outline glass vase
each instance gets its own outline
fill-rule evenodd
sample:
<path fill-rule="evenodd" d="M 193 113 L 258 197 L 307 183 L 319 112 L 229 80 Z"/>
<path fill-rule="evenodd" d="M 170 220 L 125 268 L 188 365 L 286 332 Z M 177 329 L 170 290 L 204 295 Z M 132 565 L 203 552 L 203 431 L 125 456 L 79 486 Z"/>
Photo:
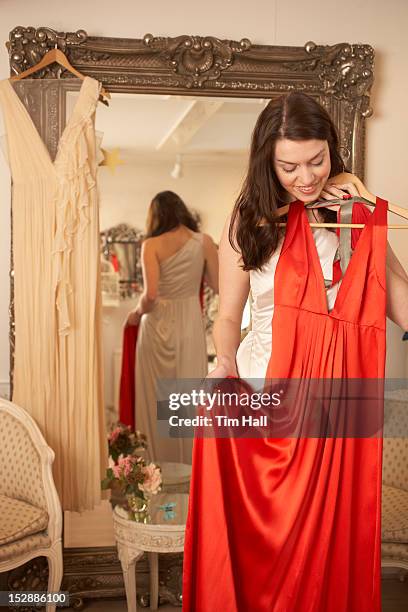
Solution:
<path fill-rule="evenodd" d="M 142 498 L 133 494 L 129 494 L 131 495 L 127 495 L 127 501 L 130 512 L 129 512 L 131 520 L 141 523 L 145 523 L 145 524 L 150 522 L 148 502 L 145 498 Z"/>

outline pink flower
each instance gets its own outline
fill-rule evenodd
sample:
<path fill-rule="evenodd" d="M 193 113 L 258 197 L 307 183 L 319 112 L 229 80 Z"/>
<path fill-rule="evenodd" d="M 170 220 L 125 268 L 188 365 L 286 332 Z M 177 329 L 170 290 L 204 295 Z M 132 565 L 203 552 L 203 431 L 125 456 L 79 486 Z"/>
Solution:
<path fill-rule="evenodd" d="M 108 437 L 108 439 L 111 444 L 115 442 L 119 436 L 122 431 L 123 430 L 119 427 L 116 427 L 110 434 Z"/>
<path fill-rule="evenodd" d="M 116 467 L 118 469 L 113 468 L 115 476 L 119 479 L 121 475 L 126 478 L 131 474 L 134 466 L 137 462 L 137 458 L 133 456 L 126 456 L 120 455 L 118 459 L 118 463 Z"/>
<path fill-rule="evenodd" d="M 159 467 L 152 463 L 148 465 L 141 468 L 142 472 L 145 476 L 144 482 L 138 484 L 139 489 L 146 493 L 149 493 L 153 495 L 157 494 L 160 488 L 162 481 L 161 471 Z"/>
<path fill-rule="evenodd" d="M 135 461 L 134 460 L 131 456 L 128 456 L 123 459 L 123 468 L 124 476 L 127 477 L 131 474 Z"/>
<path fill-rule="evenodd" d="M 114 476 L 119 479 L 121 477 L 121 473 L 122 469 L 120 465 L 114 465 L 112 469 L 113 471 Z"/>

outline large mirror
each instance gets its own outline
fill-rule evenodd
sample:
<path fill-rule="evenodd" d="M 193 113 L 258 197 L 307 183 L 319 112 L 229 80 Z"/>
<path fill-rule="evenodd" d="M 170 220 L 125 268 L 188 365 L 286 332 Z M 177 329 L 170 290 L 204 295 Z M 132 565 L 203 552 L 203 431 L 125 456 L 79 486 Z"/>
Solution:
<path fill-rule="evenodd" d="M 374 50 L 367 45 L 338 44 L 329 47 L 307 42 L 304 47 L 277 47 L 253 45 L 248 39 L 233 41 L 207 37 L 180 36 L 175 38 L 155 37 L 149 34 L 142 39 L 123 39 L 92 37 L 81 30 L 74 33 L 56 32 L 48 28 L 18 28 L 11 32 L 9 46 L 11 73 L 15 74 L 35 63 L 48 50 L 57 46 L 66 53 L 73 65 L 84 74 L 99 79 L 112 94 L 109 106 L 98 105 L 96 119 L 100 163 L 98 174 L 100 201 L 100 249 L 103 305 L 104 407 L 108 427 L 120 417 L 119 388 L 121 372 L 123 324 L 129 310 L 135 306 L 143 286 L 140 253 L 150 201 L 159 191 L 170 190 L 179 195 L 197 220 L 201 231 L 208 234 L 218 243 L 223 225 L 239 192 L 247 163 L 250 135 L 258 115 L 270 98 L 295 89 L 309 93 L 328 109 L 338 128 L 344 161 L 351 171 L 363 179 L 364 121 L 371 113 L 369 96 L 373 77 Z M 113 535 L 111 512 L 106 503 L 103 512 L 65 513 L 64 532 L 65 587 L 80 600 L 85 597 L 123 594 L 123 581 Z M 39 88 L 34 79 L 16 88 L 53 158 L 60 135 L 78 96 L 78 85 L 69 73 L 51 66 L 33 77 L 47 84 Z M 202 313 L 207 333 L 207 367 L 212 368 L 214 349 L 210 333 L 217 307 L 217 297 L 205 286 Z M 181 561 L 166 554 L 161 563 L 161 577 L 169 592 L 179 589 Z M 147 582 L 147 563 L 138 564 L 138 579 Z M 11 358 L 14 350 L 13 296 L 11 306 Z M 247 307 L 242 325 L 244 332 L 250 321 Z M 180 475 L 175 465 L 174 483 Z"/>

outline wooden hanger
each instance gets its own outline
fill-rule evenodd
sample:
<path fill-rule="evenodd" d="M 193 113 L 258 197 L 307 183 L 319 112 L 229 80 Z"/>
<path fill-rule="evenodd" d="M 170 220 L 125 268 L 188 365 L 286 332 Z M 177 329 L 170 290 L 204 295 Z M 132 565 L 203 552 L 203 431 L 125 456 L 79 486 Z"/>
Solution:
<path fill-rule="evenodd" d="M 86 77 L 72 66 L 67 57 L 61 50 L 56 47 L 46 53 L 38 63 L 19 74 L 10 77 L 10 81 L 19 81 L 44 68 L 54 63 L 57 63 L 83 81 Z M 101 101 L 108 106 L 109 105 L 105 98 L 111 98 L 110 93 L 102 87 L 100 91 L 102 97 Z"/>
<path fill-rule="evenodd" d="M 350 182 L 354 184 L 362 198 L 366 200 L 368 205 L 375 207 L 376 197 L 367 190 L 359 178 L 350 173 L 342 173 L 331 179 L 331 184 L 335 185 Z M 310 223 L 310 227 L 332 227 L 355 228 L 363 228 L 365 224 L 335 223 Z M 388 210 L 403 218 L 408 220 L 408 210 L 399 206 L 389 203 L 388 204 Z M 388 229 L 408 229 L 408 224 L 389 224 Z M 322 202 L 314 206 L 308 206 L 308 209 L 330 207 L 330 201 L 328 201 L 323 203 Z M 289 205 L 280 208 L 276 213 L 278 217 L 282 216 L 287 213 L 289 209 Z M 279 226 L 286 226 L 286 223 L 278 223 Z M 341 202 L 336 202 L 336 205 L 341 205 Z M 261 223 L 258 225 L 263 225 L 267 223 Z"/>

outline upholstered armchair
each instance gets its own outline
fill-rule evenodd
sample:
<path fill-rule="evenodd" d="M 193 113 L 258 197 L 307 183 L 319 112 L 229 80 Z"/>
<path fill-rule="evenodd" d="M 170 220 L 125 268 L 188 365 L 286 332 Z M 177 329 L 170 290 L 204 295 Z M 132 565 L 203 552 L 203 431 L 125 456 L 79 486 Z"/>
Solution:
<path fill-rule="evenodd" d="M 62 530 L 62 511 L 52 475 L 53 451 L 46 443 L 38 427 L 32 418 L 25 410 L 6 400 L 0 398 L 0 572 L 11 570 L 38 556 L 47 556 L 49 569 L 48 592 L 55 592 L 60 590 L 63 569 L 61 536 Z M 48 604 L 47 612 L 53 612 L 56 608 L 55 604 Z"/>
<path fill-rule="evenodd" d="M 385 412 L 384 437 L 383 472 L 382 511 L 382 567 L 388 567 L 401 568 L 400 578 L 403 580 L 408 570 L 408 439 L 407 435 L 408 429 L 408 400 L 406 391 L 394 394 L 394 399 L 386 399 Z"/>

